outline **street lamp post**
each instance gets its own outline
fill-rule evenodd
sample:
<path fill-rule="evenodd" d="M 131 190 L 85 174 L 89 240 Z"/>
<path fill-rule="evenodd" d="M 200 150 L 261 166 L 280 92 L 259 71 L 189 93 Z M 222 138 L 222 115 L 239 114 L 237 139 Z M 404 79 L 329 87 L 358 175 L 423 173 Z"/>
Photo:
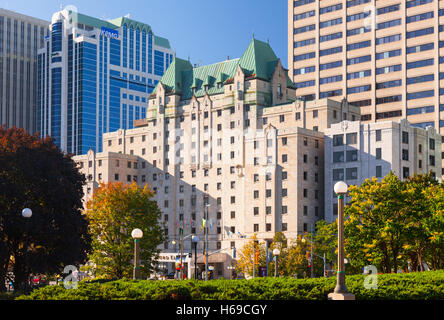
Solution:
<path fill-rule="evenodd" d="M 133 279 L 136 280 L 140 278 L 140 274 L 139 255 L 139 250 L 140 252 L 139 244 L 140 240 L 143 236 L 143 234 L 142 230 L 138 229 L 134 229 L 131 234 L 131 235 L 134 240 L 134 264 L 133 275 Z"/>
<path fill-rule="evenodd" d="M 29 235 L 28 237 L 29 229 L 29 220 L 32 216 L 32 210 L 28 208 L 26 208 L 22 210 L 22 217 L 26 219 L 26 233 L 27 233 L 26 237 L 25 256 L 25 260 L 26 268 L 25 266 L 26 278 L 26 289 L 28 289 L 29 285 L 30 275 L 28 274 L 29 270 L 29 265 L 28 252 L 28 243 Z"/>
<path fill-rule="evenodd" d="M 178 274 L 177 265 L 178 263 L 176 259 L 175 268 L 175 278 L 177 279 L 179 277 Z M 172 243 L 174 247 L 174 251 L 176 252 L 176 244 L 177 244 L 176 240 L 173 240 Z M 180 247 L 179 250 L 180 252 Z M 177 260 L 177 255 L 176 258 Z"/>
<path fill-rule="evenodd" d="M 348 190 L 348 187 L 346 183 L 342 181 L 339 182 L 334 185 L 334 190 L 338 197 L 338 261 L 337 284 L 333 293 L 328 294 L 328 298 L 331 300 L 354 300 L 355 296 L 347 291 L 347 288 L 345 282 L 344 252 L 344 197 Z"/>
<path fill-rule="evenodd" d="M 280 254 L 280 250 L 277 248 L 276 248 L 273 250 L 273 254 L 275 258 L 275 277 L 277 276 L 278 264 L 278 257 Z"/>
<path fill-rule="evenodd" d="M 194 251 L 195 257 L 194 262 L 195 266 L 195 280 L 199 279 L 198 278 L 197 260 L 197 244 L 199 240 L 199 237 L 196 235 L 195 234 L 192 238 L 192 241 L 194 245 Z"/>
<path fill-rule="evenodd" d="M 208 226 L 208 212 L 210 204 L 208 202 L 205 206 L 205 214 L 204 212 L 205 218 L 205 224 L 204 228 L 205 234 L 205 280 L 208 280 L 208 231 L 209 233 Z"/>

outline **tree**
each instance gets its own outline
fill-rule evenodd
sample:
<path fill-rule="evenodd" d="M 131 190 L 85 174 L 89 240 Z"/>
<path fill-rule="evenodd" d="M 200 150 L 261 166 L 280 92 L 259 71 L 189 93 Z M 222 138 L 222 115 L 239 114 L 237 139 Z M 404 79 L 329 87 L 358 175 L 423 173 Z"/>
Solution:
<path fill-rule="evenodd" d="M 266 249 L 264 243 L 260 243 L 257 239 L 257 235 L 255 233 L 246 244 L 239 250 L 238 254 L 238 258 L 235 264 L 236 273 L 240 273 L 251 276 L 253 275 L 253 256 L 255 259 L 255 274 L 258 275 L 259 270 L 259 266 L 263 266 L 266 265 Z"/>
<path fill-rule="evenodd" d="M 409 264 L 414 272 L 418 267 L 423 271 L 423 263 L 427 262 L 433 268 L 439 268 L 443 260 L 443 253 L 442 231 L 444 226 L 442 209 L 443 187 L 430 175 L 416 175 L 403 181 L 390 172 L 380 183 L 376 178 L 366 180 L 360 187 L 354 186 L 349 187 L 350 204 L 345 208 L 345 213 L 348 218 L 345 222 L 345 251 L 354 266 L 361 268 L 369 264 L 377 266 L 379 270 L 386 273 L 395 272 L 401 269 L 407 270 Z"/>
<path fill-rule="evenodd" d="M 319 256 L 324 256 L 325 253 L 326 263 L 334 265 L 338 264 L 337 263 L 337 251 L 338 247 L 337 243 L 338 239 L 337 230 L 337 220 L 329 224 L 324 220 L 319 220 L 316 224 L 316 232 L 314 236 L 315 249 L 315 253 Z"/>
<path fill-rule="evenodd" d="M 146 186 L 142 188 L 135 183 L 126 186 L 121 183 L 102 184 L 87 204 L 86 214 L 89 221 L 89 232 L 92 238 L 92 251 L 89 258 L 95 266 L 95 274 L 100 277 L 109 278 L 131 278 L 133 269 L 132 263 L 134 246 L 131 234 L 133 229 L 138 228 L 143 231 L 143 237 L 140 241 L 141 273 L 147 275 L 154 269 L 154 259 L 160 251 L 157 247 L 165 240 L 163 228 L 159 223 L 161 212 L 153 199 L 154 193 Z"/>
<path fill-rule="evenodd" d="M 84 176 L 80 174 L 75 163 L 70 155 L 63 154 L 49 137 L 41 139 L 38 134 L 32 136 L 22 129 L 0 127 L 0 208 L 0 276 L 0 283 L 4 284 L 6 274 L 10 269 L 14 274 L 14 288 L 20 290 L 24 290 L 30 274 L 48 274 L 61 273 L 66 265 L 80 265 L 85 261 L 90 241 L 87 231 L 87 222 L 81 211 L 82 207 Z M 28 206 L 34 214 L 29 220 L 25 220 L 21 215 L 22 210 Z M 0 284 L 0 292 L 6 289 Z"/>
<path fill-rule="evenodd" d="M 345 245 L 346 253 L 350 255 L 352 260 L 361 268 L 368 264 L 372 264 L 377 266 L 385 272 L 389 273 L 398 269 L 399 256 L 402 251 L 405 236 L 402 231 L 406 220 L 406 214 L 403 202 L 404 196 L 404 186 L 397 176 L 391 172 L 379 183 L 376 178 L 366 180 L 360 187 L 354 186 L 350 186 L 348 195 L 352 198 L 349 204 L 345 209 L 345 213 L 348 218 L 344 224 Z"/>
<path fill-rule="evenodd" d="M 279 257 L 279 263 L 278 267 L 285 276 L 293 276 L 295 275 L 299 278 L 310 276 L 310 268 L 308 267 L 307 252 L 310 252 L 310 241 L 305 241 L 302 239 L 309 239 L 308 235 L 299 235 L 297 238 L 292 240 L 290 246 L 286 250 L 285 254 L 281 257 Z"/>
<path fill-rule="evenodd" d="M 444 183 L 438 184 L 434 184 L 429 186 L 425 189 L 422 192 L 428 207 L 429 215 L 424 219 L 422 224 L 424 232 L 429 242 L 425 251 L 423 258 L 432 269 L 435 270 L 444 269 Z"/>

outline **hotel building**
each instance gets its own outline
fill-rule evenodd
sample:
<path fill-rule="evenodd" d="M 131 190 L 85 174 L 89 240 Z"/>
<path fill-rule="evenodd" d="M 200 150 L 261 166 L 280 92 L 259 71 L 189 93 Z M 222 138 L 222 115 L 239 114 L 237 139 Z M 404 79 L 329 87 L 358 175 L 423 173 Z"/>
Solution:
<path fill-rule="evenodd" d="M 137 128 L 107 133 L 103 135 L 103 153 L 91 151 L 86 155 L 74 157 L 88 179 L 85 192 L 87 199 L 91 197 L 99 181 L 130 183 L 134 181 L 141 185 L 149 184 L 155 191 L 155 199 L 163 213 L 162 222 L 169 239 L 161 248 L 164 253 L 178 252 L 170 240 L 178 240 L 180 220 L 185 222 L 184 235 L 197 234 L 203 240 L 202 220 L 208 207 L 210 253 L 209 262 L 215 266 L 214 277 L 230 277 L 230 271 L 226 267 L 231 265 L 233 247 L 240 249 L 254 233 L 261 240 L 272 241 L 275 232 L 282 231 L 290 240 L 307 230 L 318 220 L 324 218 L 323 196 L 324 130 L 334 123 L 347 119 L 359 120 L 359 109 L 346 103 L 327 99 L 305 102 L 295 98 L 295 89 L 280 61 L 267 43 L 254 39 L 240 58 L 194 68 L 189 61 L 175 58 L 150 97 L 146 119 L 136 121 Z M 189 238 L 185 243 L 185 252 L 191 252 L 192 244 Z M 199 254 L 203 247 L 202 240 L 198 246 Z"/>
<path fill-rule="evenodd" d="M 324 157 L 325 161 L 324 173 L 325 181 L 325 197 L 325 219 L 330 222 L 337 218 L 337 196 L 333 191 L 335 183 L 339 181 L 344 181 L 349 185 L 360 185 L 366 180 L 375 177 L 380 180 L 391 171 L 401 179 L 404 179 L 415 174 L 424 174 L 430 172 L 441 181 L 440 173 L 442 168 L 441 157 L 441 136 L 431 125 L 425 129 L 414 127 L 405 119 L 397 121 L 386 121 L 364 124 L 358 121 L 353 122 L 349 121 L 333 124 L 330 128 L 326 129 L 324 139 L 325 153 Z"/>
<path fill-rule="evenodd" d="M 49 22 L 10 11 L 0 8 L 0 125 L 6 125 L 7 128 L 14 127 L 22 128 L 34 135 L 36 129 L 37 91 L 37 51 L 44 46 L 44 40 L 49 31 L 48 28 Z"/>
<path fill-rule="evenodd" d="M 151 26 L 123 17 L 108 21 L 101 20 L 72 11 L 63 10 L 53 15 L 50 27 L 50 34 L 38 55 L 38 95 L 37 128 L 43 135 L 49 135 L 55 138 L 56 144 L 65 152 L 76 154 L 84 154 L 91 149 L 99 152 L 103 149 L 102 138 L 104 133 L 133 127 L 134 120 L 145 118 L 148 97 L 173 59 L 174 54 L 167 39 L 154 35 Z"/>
<path fill-rule="evenodd" d="M 370 0 L 288 0 L 288 22 L 289 74 L 298 89 L 297 95 L 308 101 L 328 97 L 339 100 L 346 96 L 348 101 L 361 108 L 361 120 L 366 123 L 381 121 L 406 119 L 414 126 L 421 127 L 434 126 L 439 133 L 444 134 L 444 67 L 440 65 L 444 64 L 444 1 L 432 0 L 386 0 L 382 1 Z"/>

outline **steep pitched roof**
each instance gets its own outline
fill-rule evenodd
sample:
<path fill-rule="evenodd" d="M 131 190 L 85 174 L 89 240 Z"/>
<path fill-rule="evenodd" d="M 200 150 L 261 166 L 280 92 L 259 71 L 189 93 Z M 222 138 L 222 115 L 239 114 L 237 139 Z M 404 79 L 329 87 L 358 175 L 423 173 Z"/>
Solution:
<path fill-rule="evenodd" d="M 223 61 L 218 63 L 193 68 L 190 62 L 179 58 L 175 58 L 160 81 L 168 92 L 181 93 L 181 100 L 189 100 L 193 95 L 193 88 L 195 97 L 204 96 L 206 92 L 204 86 L 208 86 L 207 91 L 209 95 L 216 94 L 224 92 L 223 84 L 231 83 L 236 71 L 237 67 L 240 66 L 247 77 L 254 78 L 258 78 L 266 80 L 270 80 L 279 60 L 268 43 L 253 39 L 241 57 L 237 59 Z M 293 85 L 287 74 L 287 82 L 289 86 Z M 152 93 L 155 94 L 157 86 Z M 222 87 L 217 85 L 222 83 Z"/>
<path fill-rule="evenodd" d="M 256 39 L 252 39 L 252 40 L 240 59 L 240 65 L 246 75 L 246 76 L 255 75 L 255 77 L 267 80 L 271 78 L 275 66 L 278 60 L 274 52 L 268 43 L 263 42 Z"/>

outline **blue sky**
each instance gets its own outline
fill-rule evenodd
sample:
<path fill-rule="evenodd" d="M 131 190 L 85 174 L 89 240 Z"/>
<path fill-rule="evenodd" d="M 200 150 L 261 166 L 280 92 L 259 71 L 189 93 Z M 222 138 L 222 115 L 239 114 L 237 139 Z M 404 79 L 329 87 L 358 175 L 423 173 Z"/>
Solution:
<path fill-rule="evenodd" d="M 287 66 L 287 0 L 138 0 L 73 0 L 69 1 L 53 0 L 0 0 L 0 7 L 46 20 L 50 20 L 53 13 L 59 10 L 60 6 L 75 5 L 81 13 L 106 20 L 123 16 L 129 13 L 132 19 L 149 24 L 152 28 L 154 33 L 170 40 L 171 45 L 176 52 L 177 56 L 185 59 L 189 56 L 192 63 L 210 64 L 225 60 L 227 56 L 238 59 L 247 47 L 254 33 L 255 38 L 264 41 L 269 40 L 271 46 L 286 68 Z"/>

